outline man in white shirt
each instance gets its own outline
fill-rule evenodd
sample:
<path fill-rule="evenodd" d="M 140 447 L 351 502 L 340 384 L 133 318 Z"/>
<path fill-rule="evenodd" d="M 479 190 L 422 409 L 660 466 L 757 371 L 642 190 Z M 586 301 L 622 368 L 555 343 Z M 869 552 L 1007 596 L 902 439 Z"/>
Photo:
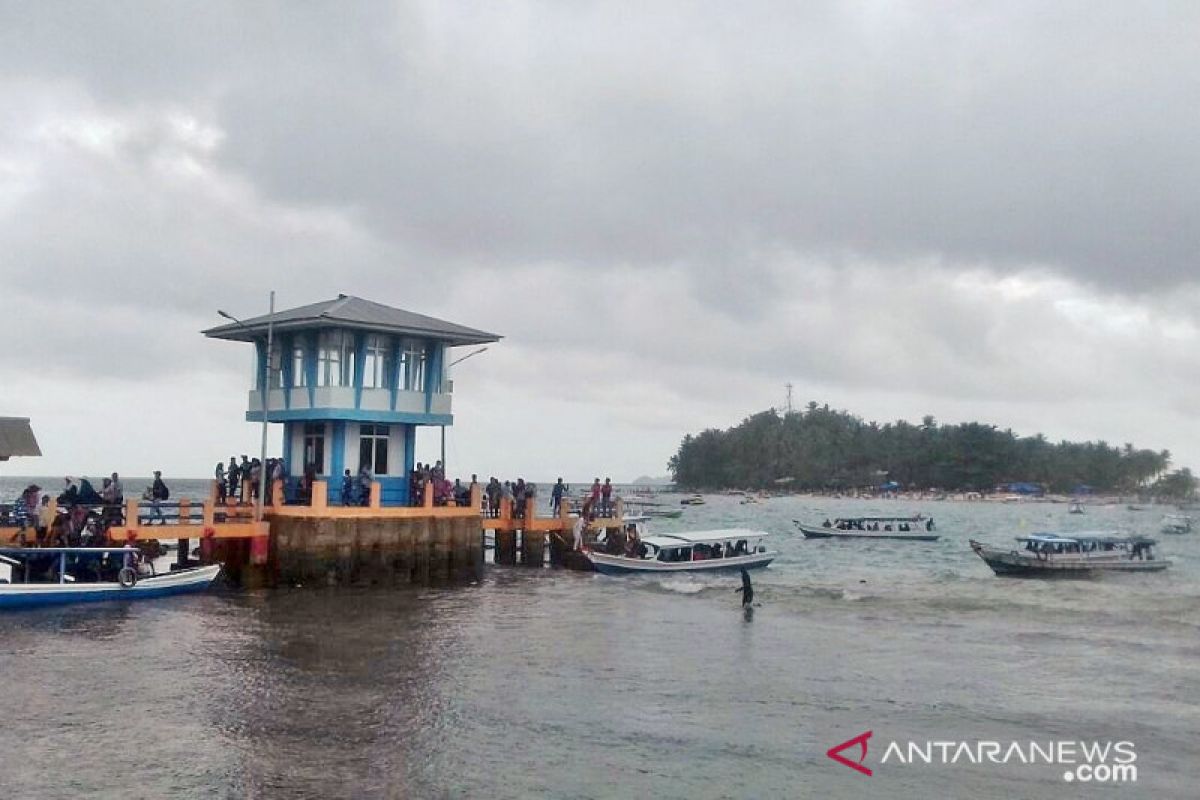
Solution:
<path fill-rule="evenodd" d="M 576 519 L 573 526 L 573 549 L 577 551 L 582 550 L 583 540 L 583 532 L 586 526 L 586 520 L 581 513 Z"/>

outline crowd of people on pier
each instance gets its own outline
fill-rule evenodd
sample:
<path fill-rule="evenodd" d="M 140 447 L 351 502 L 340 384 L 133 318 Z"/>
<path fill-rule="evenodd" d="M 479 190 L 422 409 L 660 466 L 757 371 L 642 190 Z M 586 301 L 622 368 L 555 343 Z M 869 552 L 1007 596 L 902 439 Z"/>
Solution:
<path fill-rule="evenodd" d="M 5 546 L 28 547 L 64 547 L 99 546 L 108 542 L 110 528 L 126 524 L 124 485 L 118 473 L 113 472 L 110 477 L 103 477 L 99 491 L 88 477 L 65 477 L 62 491 L 54 498 L 38 484 L 29 484 L 10 506 L 0 507 L 0 525 L 16 530 L 6 537 Z M 159 471 L 155 471 L 151 484 L 146 487 L 141 498 L 149 504 L 145 524 L 167 523 L 161 504 L 170 498 L 170 492 Z"/>
<path fill-rule="evenodd" d="M 213 475 L 217 488 L 217 503 L 222 504 L 230 502 L 249 503 L 258 499 L 264 475 L 268 478 L 266 495 L 263 503 L 270 504 L 272 500 L 271 493 L 274 482 L 285 478 L 283 459 L 271 458 L 266 459 L 265 466 L 259 458 L 250 459 L 246 454 L 242 454 L 240 464 L 236 456 L 230 456 L 228 465 L 217 461 Z"/>

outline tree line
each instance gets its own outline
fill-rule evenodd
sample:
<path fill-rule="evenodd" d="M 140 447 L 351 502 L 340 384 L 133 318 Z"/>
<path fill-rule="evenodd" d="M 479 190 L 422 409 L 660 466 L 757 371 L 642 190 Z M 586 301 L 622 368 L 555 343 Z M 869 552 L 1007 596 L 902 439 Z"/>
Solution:
<path fill-rule="evenodd" d="M 926 415 L 918 425 L 902 420 L 881 424 L 810 401 L 805 410 L 783 413 L 773 409 L 754 414 L 728 430 L 709 429 L 684 438 L 668 465 L 676 484 L 691 489 L 760 489 L 785 487 L 803 490 L 837 490 L 882 486 L 892 481 L 906 489 L 991 492 L 998 486 L 1020 482 L 1035 484 L 1052 493 L 1072 493 L 1084 487 L 1094 492 L 1156 495 L 1170 500 L 1193 496 L 1197 482 L 1187 467 L 1170 473 L 1171 456 L 1168 450 L 1138 449 L 1128 443 L 1119 447 L 1103 442 L 1050 442 L 1041 434 L 1021 437 L 1011 430 L 977 422 L 945 425 Z"/>

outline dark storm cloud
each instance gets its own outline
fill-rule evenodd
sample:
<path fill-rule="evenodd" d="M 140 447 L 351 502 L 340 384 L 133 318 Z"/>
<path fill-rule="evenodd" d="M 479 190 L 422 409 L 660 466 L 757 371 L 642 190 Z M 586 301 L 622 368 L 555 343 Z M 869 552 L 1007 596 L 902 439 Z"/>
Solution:
<path fill-rule="evenodd" d="M 217 157 L 282 203 L 353 209 L 382 240 L 404 243 L 429 259 L 485 257 L 496 266 L 549 259 L 572 265 L 688 263 L 711 293 L 741 300 L 731 276 L 755 271 L 751 254 L 766 247 L 811 254 L 849 252 L 883 260 L 935 255 L 1015 269 L 1040 264 L 1102 284 L 1137 291 L 1196 280 L 1200 227 L 1192 224 L 1200 183 L 1192 146 L 1200 119 L 1198 10 L 1192 5 L 1003 4 L 959 6 L 755 3 L 730 14 L 723 6 L 583 4 L 470 9 L 439 4 L 235 5 L 9 6 L 0 49 L 7 73 L 79 81 L 113 102 L 211 101 L 215 121 L 228 136 Z"/>

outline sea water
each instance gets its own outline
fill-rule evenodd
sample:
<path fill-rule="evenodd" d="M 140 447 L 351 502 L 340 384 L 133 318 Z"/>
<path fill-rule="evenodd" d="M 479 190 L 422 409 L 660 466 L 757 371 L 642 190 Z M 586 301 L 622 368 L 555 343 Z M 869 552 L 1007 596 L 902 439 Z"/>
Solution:
<path fill-rule="evenodd" d="M 1114 797 L 1195 798 L 1200 745 L 1200 535 L 1159 536 L 1160 513 L 1099 506 L 1068 516 L 1065 505 L 833 500 L 785 496 L 743 506 L 736 498 L 709 496 L 707 506 L 688 507 L 681 520 L 652 520 L 655 532 L 735 526 L 766 529 L 780 557 L 767 569 L 753 572 L 758 607 L 742 611 L 738 575 L 616 576 L 492 566 L 478 583 L 444 588 L 224 591 L 131 604 L 119 603 L 34 610 L 0 616 L 0 671 L 8 690 L 0 740 L 6 797 L 218 797 L 911 798 Z M 997 578 L 968 548 L 969 537 L 1002 544 L 1025 532 L 1117 527 L 1160 539 L 1159 556 L 1175 562 L 1166 572 L 1053 581 Z M 1065 781 L 1063 766 L 1014 763 L 880 764 L 888 741 L 1052 741 L 1081 739 L 1135 743 L 1137 782 L 1112 787 Z M 933 515 L 942 538 L 936 542 L 804 540 L 791 520 L 918 511 Z M 869 730 L 868 776 L 827 758 L 826 749 Z"/>

